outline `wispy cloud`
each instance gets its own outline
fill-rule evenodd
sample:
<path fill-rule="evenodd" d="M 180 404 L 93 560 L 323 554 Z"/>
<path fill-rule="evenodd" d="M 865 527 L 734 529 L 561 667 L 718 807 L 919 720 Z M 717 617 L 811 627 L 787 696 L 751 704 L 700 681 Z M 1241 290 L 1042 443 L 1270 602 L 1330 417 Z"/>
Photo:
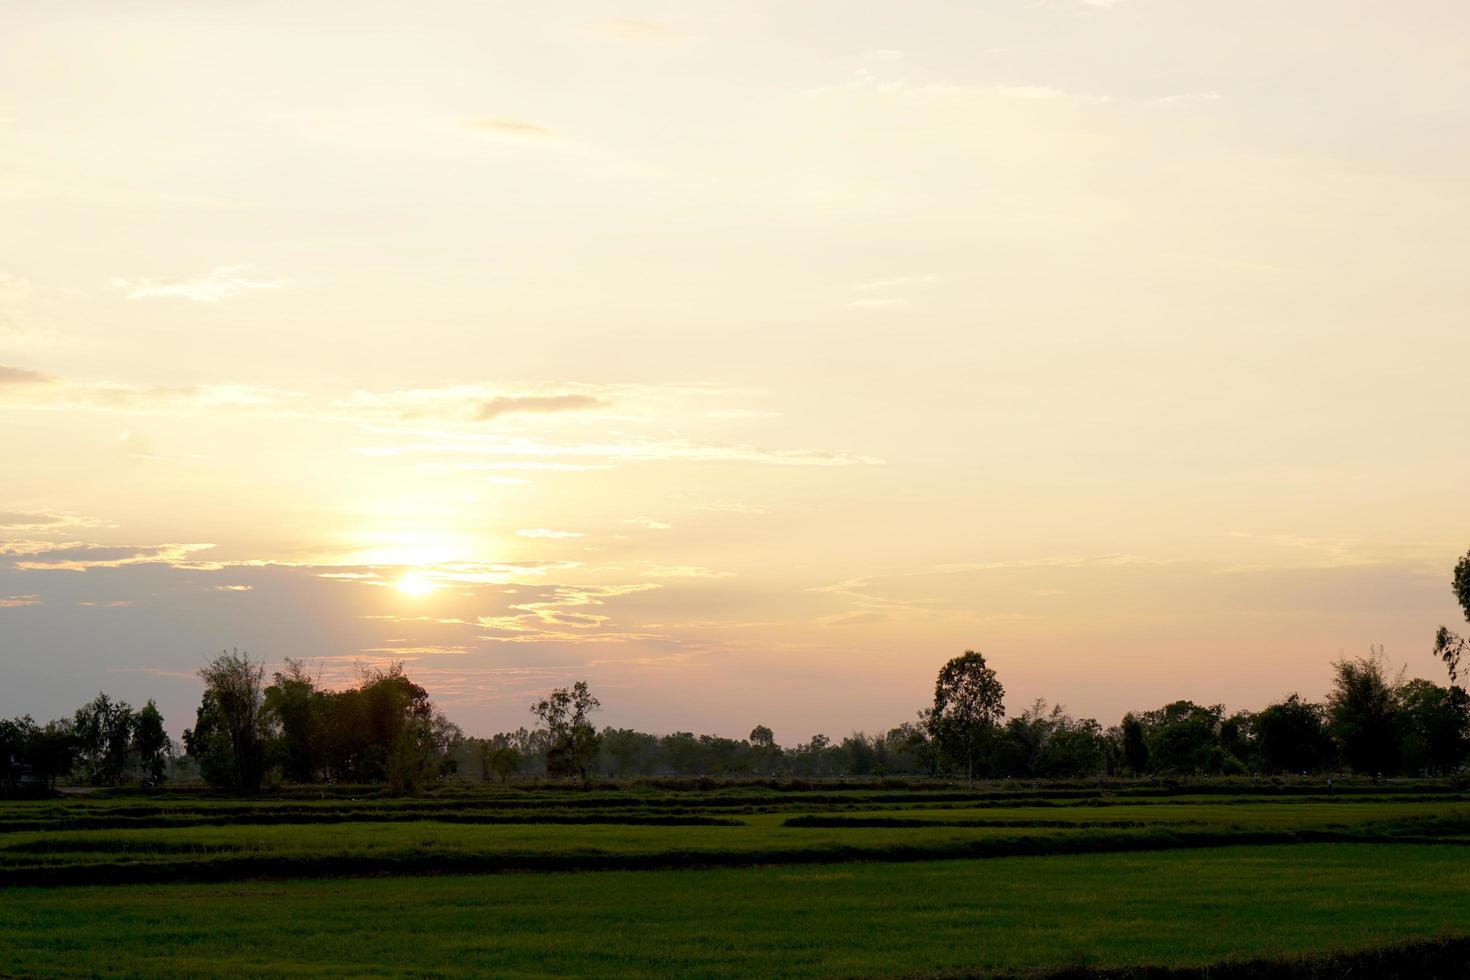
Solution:
<path fill-rule="evenodd" d="M 278 289 L 286 284 L 286 280 L 264 280 L 247 278 L 241 274 L 249 267 L 241 265 L 229 265 L 216 268 L 203 275 L 190 279 L 117 278 L 112 280 L 112 286 L 124 291 L 128 300 L 159 298 L 177 298 L 210 303 L 245 292 Z"/>
<path fill-rule="evenodd" d="M 55 376 L 32 370 L 4 365 L 0 365 L 0 386 L 19 385 L 35 385 L 52 384 L 59 380 Z"/>
<path fill-rule="evenodd" d="M 53 532 L 65 529 L 106 527 L 111 525 L 98 519 L 69 514 L 29 511 L 16 511 L 6 512 L 0 511 L 0 531 L 22 532 Z"/>
<path fill-rule="evenodd" d="M 487 421 L 504 415 L 518 413 L 546 413 L 590 410 L 608 407 L 610 403 L 590 395 L 568 394 L 552 396 L 496 397 L 480 403 L 473 413 L 474 421 Z"/>
<path fill-rule="evenodd" d="M 868 308 L 873 309 L 898 307 L 907 305 L 907 300 L 902 297 L 867 297 L 849 301 L 844 305 L 850 308 Z"/>
<path fill-rule="evenodd" d="M 39 596 L 34 594 L 26 594 L 24 595 L 18 595 L 0 596 L 0 609 L 11 608 L 17 608 L 37 605 L 41 604 L 41 600 Z"/>
<path fill-rule="evenodd" d="M 117 568 L 129 565 L 158 563 L 169 564 L 187 563 L 191 554 L 212 548 L 213 544 L 167 544 L 143 546 L 90 544 L 78 542 L 62 543 L 27 541 L 0 542 L 0 556 L 15 559 L 13 567 L 21 571 L 45 570 L 83 571 L 99 568 Z"/>
<path fill-rule="evenodd" d="M 673 527 L 671 524 L 645 516 L 639 516 L 634 518 L 626 519 L 621 523 L 635 525 L 648 530 L 667 530 Z"/>
<path fill-rule="evenodd" d="M 585 537 L 584 533 L 580 532 L 566 531 L 543 528 L 523 528 L 516 532 L 519 537 L 538 539 L 551 539 L 555 540 L 572 539 Z"/>

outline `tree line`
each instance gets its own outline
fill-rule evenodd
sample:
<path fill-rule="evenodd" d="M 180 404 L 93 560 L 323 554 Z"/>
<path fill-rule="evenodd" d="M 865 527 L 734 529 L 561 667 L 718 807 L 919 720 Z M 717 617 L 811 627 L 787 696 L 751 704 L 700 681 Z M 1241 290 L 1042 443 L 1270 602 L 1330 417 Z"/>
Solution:
<path fill-rule="evenodd" d="M 592 724 L 600 703 L 583 681 L 555 690 L 529 707 L 538 724 L 486 738 L 468 737 L 433 706 L 427 691 L 408 677 L 402 666 L 360 667 L 355 685 L 329 690 L 302 662 L 290 659 L 267 682 L 264 665 L 237 651 L 219 654 L 199 670 L 204 689 L 193 726 L 184 733 L 181 761 L 153 701 L 137 710 L 102 693 L 71 716 L 40 725 L 28 717 L 0 721 L 0 790 L 12 793 L 69 779 L 94 785 L 161 784 L 174 761 L 184 762 L 216 788 L 246 795 L 271 784 L 381 784 L 394 793 L 415 793 L 446 778 L 503 782 L 530 777 L 573 779 L 670 775 L 736 777 L 926 776 L 975 779 L 1179 776 L 1351 772 L 1376 776 L 1457 773 L 1470 761 L 1470 697 L 1456 681 L 1470 641 L 1441 626 L 1433 649 L 1450 673 L 1447 687 L 1392 671 L 1381 648 L 1333 663 L 1332 689 L 1321 703 L 1292 694 L 1254 713 L 1182 700 L 1128 714 L 1110 728 L 1039 700 L 1014 717 L 1005 716 L 1003 684 L 982 654 L 969 650 L 940 669 L 932 702 L 911 721 L 877 734 L 855 732 L 835 741 L 822 734 L 782 747 L 769 727 L 758 725 L 743 739 L 679 732 L 661 735 Z M 1470 623 L 1470 558 L 1469 552 L 1456 566 L 1451 587 Z"/>

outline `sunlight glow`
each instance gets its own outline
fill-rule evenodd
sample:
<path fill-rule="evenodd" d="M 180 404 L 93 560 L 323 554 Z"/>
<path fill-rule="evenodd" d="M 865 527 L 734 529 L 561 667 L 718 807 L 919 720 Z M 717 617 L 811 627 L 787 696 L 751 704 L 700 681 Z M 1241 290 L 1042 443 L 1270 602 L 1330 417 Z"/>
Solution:
<path fill-rule="evenodd" d="M 400 577 L 394 586 L 398 591 L 406 595 L 416 597 L 425 595 L 435 590 L 439 586 L 423 572 L 409 572 Z"/>

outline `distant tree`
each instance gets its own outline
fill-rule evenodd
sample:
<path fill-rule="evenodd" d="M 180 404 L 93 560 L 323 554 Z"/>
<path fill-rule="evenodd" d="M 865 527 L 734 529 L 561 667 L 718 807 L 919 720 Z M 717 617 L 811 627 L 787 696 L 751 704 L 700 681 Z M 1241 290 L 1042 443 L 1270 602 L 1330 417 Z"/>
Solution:
<path fill-rule="evenodd" d="M 299 783 L 314 782 L 325 764 L 325 733 L 328 715 L 326 702 L 330 695 L 321 691 L 302 660 L 286 658 L 284 670 L 273 673 L 273 683 L 264 690 L 264 708 L 273 720 L 273 726 L 279 733 L 271 754 L 286 778 Z"/>
<path fill-rule="evenodd" d="M 154 701 L 150 699 L 145 706 L 134 714 L 132 722 L 132 746 L 147 782 L 152 785 L 158 785 L 164 781 L 167 770 L 167 761 L 172 752 L 172 743 L 164 728 L 164 720 Z"/>
<path fill-rule="evenodd" d="M 1204 706 L 1182 699 L 1139 716 L 1146 735 L 1150 769 L 1156 772 L 1183 774 L 1219 773 L 1225 766 L 1225 755 L 1219 744 L 1219 733 L 1224 710 L 1222 705 Z"/>
<path fill-rule="evenodd" d="M 941 668 L 936 683 L 933 708 L 929 720 L 932 734 L 944 752 L 964 768 L 967 780 L 973 782 L 987 741 L 1004 715 L 1004 689 L 981 653 L 967 650 L 962 656 L 952 659 Z"/>
<path fill-rule="evenodd" d="M 1149 751 L 1143 726 L 1137 717 L 1132 712 L 1124 715 L 1121 726 L 1122 751 L 1124 762 L 1134 775 L 1142 775 L 1148 771 Z"/>
<path fill-rule="evenodd" d="M 1320 706 L 1303 700 L 1294 692 L 1284 700 L 1267 706 L 1254 716 L 1257 755 L 1261 768 L 1268 773 L 1317 771 L 1331 764 L 1334 746 L 1326 728 L 1324 709 Z"/>
<path fill-rule="evenodd" d="M 577 681 L 571 688 L 556 688 L 548 697 L 532 705 L 531 710 L 541 721 L 550 736 L 550 747 L 547 754 L 547 772 L 554 776 L 577 776 L 585 784 L 590 783 L 591 768 L 598 755 L 600 736 L 589 720 L 589 715 L 600 708 L 600 701 L 591 694 L 586 681 Z"/>
<path fill-rule="evenodd" d="M 1461 659 L 1470 649 L 1470 638 L 1462 637 L 1444 626 L 1437 630 L 1435 642 L 1435 653 L 1446 665 L 1452 686 L 1457 682 Z M 1466 619 L 1470 624 L 1470 551 L 1455 566 L 1452 579 L 1452 591 L 1460 605 Z"/>
<path fill-rule="evenodd" d="M 518 772 L 522 763 L 522 757 L 518 750 L 509 746 L 503 746 L 495 749 L 490 762 L 490 768 L 502 783 L 508 782 L 510 778 Z"/>
<path fill-rule="evenodd" d="M 201 772 L 212 784 L 241 793 L 257 793 L 264 774 L 264 752 L 269 723 L 265 712 L 262 685 L 265 667 L 237 650 L 216 656 L 199 671 L 205 690 L 196 717 L 196 725 L 184 734 L 186 749 L 200 764 Z"/>
<path fill-rule="evenodd" d="M 82 771 L 81 776 L 94 785 L 116 785 L 126 778 L 128 770 L 128 754 L 132 739 L 133 711 L 126 702 L 114 701 L 105 694 L 99 692 L 95 699 L 75 711 L 72 729 L 77 745 L 77 765 Z"/>
<path fill-rule="evenodd" d="M 31 770 L 30 751 L 37 727 L 30 715 L 15 719 L 0 719 L 0 793 L 14 793 L 18 791 L 23 776 Z"/>
<path fill-rule="evenodd" d="M 27 753 L 33 778 L 53 789 L 58 778 L 70 773 L 75 767 L 78 749 L 78 742 L 67 720 L 48 722 L 44 727 L 33 726 L 30 732 Z"/>
<path fill-rule="evenodd" d="M 764 725 L 756 725 L 750 733 L 748 740 L 751 747 L 751 765 L 756 771 L 767 774 L 773 773 L 780 765 L 783 753 L 781 747 L 776 744 L 772 729 Z"/>
<path fill-rule="evenodd" d="M 1337 744 L 1343 760 L 1357 772 L 1373 774 L 1393 772 L 1397 768 L 1400 752 L 1396 697 L 1399 680 L 1389 677 L 1386 661 L 1381 647 L 1373 647 L 1369 656 L 1352 659 L 1343 658 L 1333 663 L 1334 683 L 1326 704 L 1330 733 Z"/>
<path fill-rule="evenodd" d="M 1442 687 L 1426 680 L 1416 679 L 1399 686 L 1395 693 L 1399 719 L 1398 727 L 1401 737 L 1401 764 L 1409 771 L 1449 772 L 1459 767 L 1465 760 L 1470 741 L 1470 698 L 1460 686 Z"/>

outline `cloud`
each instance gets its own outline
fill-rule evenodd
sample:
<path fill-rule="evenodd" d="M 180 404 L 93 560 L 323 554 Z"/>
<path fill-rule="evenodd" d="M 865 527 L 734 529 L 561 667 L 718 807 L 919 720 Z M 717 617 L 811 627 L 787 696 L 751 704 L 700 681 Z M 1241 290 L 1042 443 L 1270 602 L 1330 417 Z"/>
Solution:
<path fill-rule="evenodd" d="M 234 584 L 236 585 L 217 585 L 212 587 L 212 591 L 231 592 L 237 593 L 242 592 L 248 592 L 252 590 L 254 586 L 248 585 Z"/>
<path fill-rule="evenodd" d="M 82 571 L 97 568 L 113 568 L 144 563 L 182 564 L 203 568 L 211 565 L 188 562 L 189 554 L 213 548 L 213 544 L 167 544 L 144 546 L 115 546 L 74 542 L 62 543 L 27 541 L 0 542 L 0 556 L 15 558 L 13 568 L 20 571 L 49 570 Z"/>
<path fill-rule="evenodd" d="M 850 308 L 891 308 L 907 305 L 907 300 L 901 297 L 869 297 L 850 301 L 844 305 Z"/>
<path fill-rule="evenodd" d="M 507 414 L 520 413 L 549 413 L 569 411 L 582 411 L 608 407 L 610 402 L 589 395 L 567 394 L 551 396 L 503 396 L 492 398 L 480 403 L 473 413 L 474 421 L 487 421 Z"/>
<path fill-rule="evenodd" d="M 487 384 L 452 384 L 438 388 L 417 388 L 384 392 L 356 391 L 348 398 L 336 402 L 334 408 L 349 421 L 392 419 L 403 421 L 426 419 L 459 422 L 483 422 L 514 414 L 549 414 L 609 409 L 613 403 L 607 398 L 582 391 L 525 391 L 507 394 Z"/>
<path fill-rule="evenodd" d="M 90 528 L 112 526 L 95 518 L 66 514 L 26 511 L 0 512 L 0 531 L 50 532 L 68 528 Z"/>
<path fill-rule="evenodd" d="M 662 588 L 654 582 L 606 586 L 553 586 L 548 598 L 509 606 L 510 612 L 504 615 L 479 617 L 478 624 L 484 632 L 479 639 L 495 642 L 514 643 L 546 642 L 603 643 L 662 638 L 655 634 L 601 629 L 612 620 L 608 615 L 583 611 L 589 607 L 602 607 L 607 599 Z"/>
<path fill-rule="evenodd" d="M 41 600 L 39 596 L 34 594 L 27 594 L 25 595 L 18 595 L 0 596 L 0 609 L 32 606 L 41 604 Z"/>
<path fill-rule="evenodd" d="M 526 528 L 516 531 L 518 536 L 536 539 L 571 539 L 585 537 L 585 534 L 580 532 L 562 531 L 543 528 Z"/>
<path fill-rule="evenodd" d="M 468 121 L 464 125 L 468 128 L 487 135 L 518 141 L 548 141 L 556 138 L 555 132 L 547 127 L 528 121 L 506 118 L 481 118 Z"/>
<path fill-rule="evenodd" d="M 634 518 L 626 519 L 621 523 L 635 525 L 648 530 L 667 530 L 672 528 L 671 524 L 656 520 L 646 516 L 639 516 Z"/>
<path fill-rule="evenodd" d="M 27 369 L 4 365 L 0 365 L 0 386 L 9 385 L 27 385 L 52 384 L 60 380 L 54 376 Z"/>
<path fill-rule="evenodd" d="M 1111 9 L 1120 5 L 1125 0 L 1079 0 L 1085 6 L 1101 9 Z"/>
<path fill-rule="evenodd" d="M 239 275 L 248 267 L 240 265 L 220 266 L 203 275 L 192 279 L 184 279 L 116 278 L 111 281 L 114 287 L 125 291 L 127 300 L 157 298 L 178 298 L 201 302 L 216 302 L 224 298 L 248 291 L 277 289 L 285 285 L 285 280 L 252 280 Z"/>
<path fill-rule="evenodd" d="M 896 49 L 877 49 L 868 52 L 865 56 L 868 60 L 887 61 L 901 60 L 906 57 L 906 52 Z"/>

